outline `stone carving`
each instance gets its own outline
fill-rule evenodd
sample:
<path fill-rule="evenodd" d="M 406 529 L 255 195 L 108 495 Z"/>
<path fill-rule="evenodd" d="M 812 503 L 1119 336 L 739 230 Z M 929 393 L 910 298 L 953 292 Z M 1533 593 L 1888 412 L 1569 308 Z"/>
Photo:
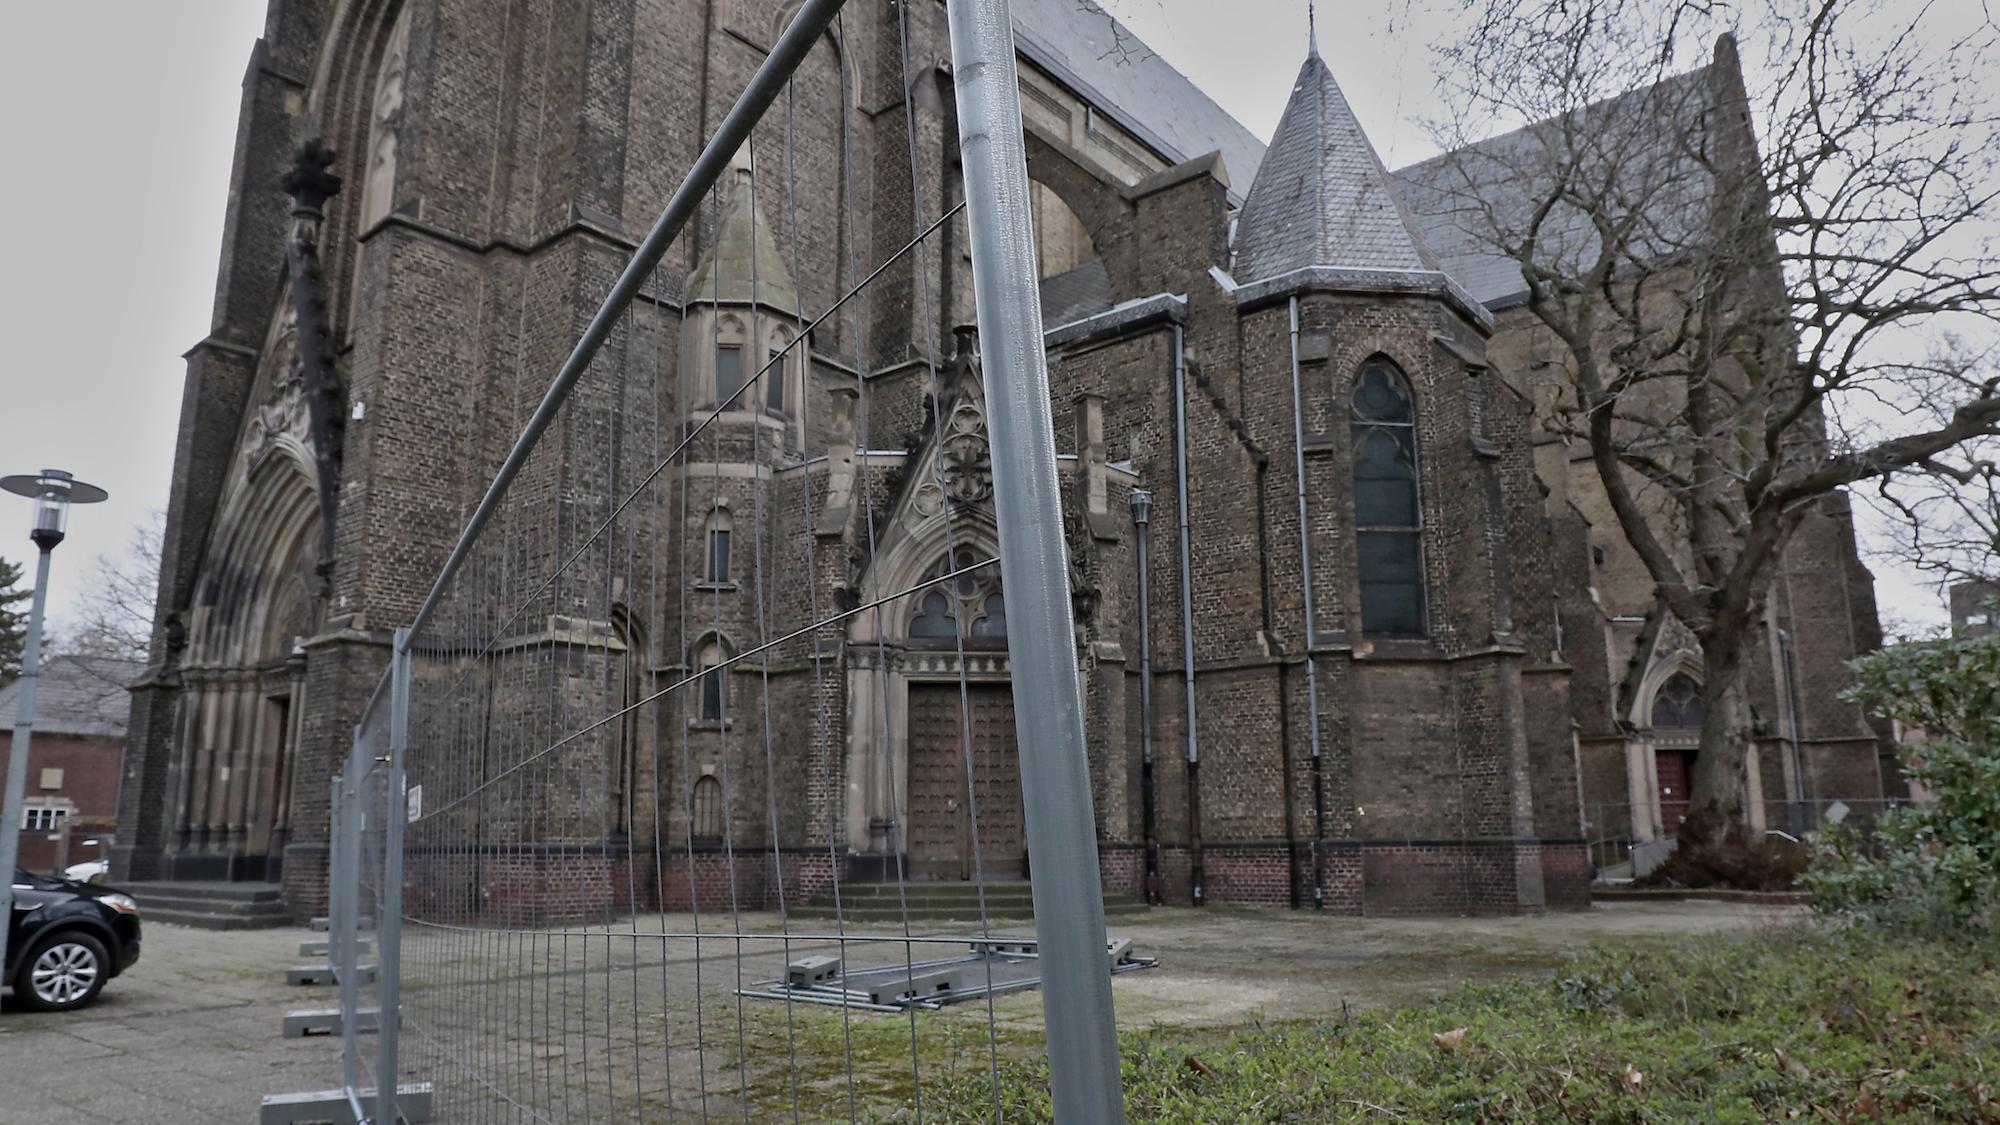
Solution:
<path fill-rule="evenodd" d="M 982 408 L 972 403 L 962 403 L 953 408 L 940 443 L 940 453 L 943 463 L 946 492 L 953 502 L 963 505 L 977 504 L 991 497 L 993 487 L 991 455 Z"/>
<path fill-rule="evenodd" d="M 272 374 L 270 390 L 263 402 L 253 408 L 243 444 L 243 470 L 246 477 L 253 474 L 286 437 L 291 437 L 304 449 L 311 449 L 310 411 L 306 400 L 303 375 L 298 354 L 295 309 L 289 301 L 284 306 L 267 361 Z"/>

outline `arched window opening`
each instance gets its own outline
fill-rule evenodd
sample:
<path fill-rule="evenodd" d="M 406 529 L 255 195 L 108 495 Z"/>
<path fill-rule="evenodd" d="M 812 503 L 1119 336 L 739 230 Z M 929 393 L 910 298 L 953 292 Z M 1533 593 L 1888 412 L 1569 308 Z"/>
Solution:
<path fill-rule="evenodd" d="M 1351 403 L 1353 480 L 1362 632 L 1380 636 L 1421 636 L 1426 629 L 1421 537 L 1422 533 L 1414 403 L 1410 386 L 1400 371 L 1388 359 L 1377 357 L 1364 364 L 1357 377 Z"/>
<path fill-rule="evenodd" d="M 933 587 L 919 598 L 907 632 L 912 642 L 947 647 L 955 645 L 962 639 L 968 648 L 1003 648 L 1006 640 L 1006 619 L 998 563 L 984 561 L 989 555 L 971 547 L 959 547 L 949 560 L 942 559 L 925 574 L 925 581 L 932 581 L 951 571 L 962 571 L 948 585 Z"/>
<path fill-rule="evenodd" d="M 399 136 L 403 118 L 410 35 L 411 15 L 415 5 L 405 3 L 391 30 L 378 67 L 369 109 L 365 157 L 354 239 L 360 239 L 391 212 L 397 171 Z M 365 244 L 355 242 L 346 318 L 349 334 L 353 333 L 360 309 Z"/>
<path fill-rule="evenodd" d="M 717 584 L 727 584 L 731 582 L 731 538 L 733 523 L 727 509 L 718 507 L 711 515 L 708 522 L 707 541 L 708 549 L 705 572 L 707 582 Z"/>
<path fill-rule="evenodd" d="M 1662 685 L 1656 694 L 1652 708 L 1651 724 L 1654 729 L 1673 730 L 1699 730 L 1705 717 L 1701 686 L 1685 672 L 1676 672 Z"/>
<path fill-rule="evenodd" d="M 719 843 L 724 836 L 724 808 L 722 788 L 715 775 L 704 775 L 694 782 L 692 793 L 691 835 L 695 843 Z"/>
<path fill-rule="evenodd" d="M 918 615 L 911 622 L 909 634 L 912 638 L 951 638 L 957 635 L 958 629 L 957 619 L 945 594 L 933 591 L 924 596 Z"/>
<path fill-rule="evenodd" d="M 986 597 L 982 607 L 982 614 L 971 623 L 971 635 L 978 638 L 1004 640 L 1007 635 L 1006 621 L 1003 594 L 996 592 Z"/>
<path fill-rule="evenodd" d="M 698 651 L 696 663 L 700 701 L 698 715 L 702 721 L 720 723 L 726 719 L 727 671 L 722 666 L 726 656 L 721 645 L 712 640 L 703 644 Z"/>
<path fill-rule="evenodd" d="M 791 341 L 789 335 L 781 330 L 771 334 L 767 359 L 767 369 L 763 375 L 762 401 L 766 412 L 773 415 L 784 415 L 788 412 L 792 369 L 796 366 L 791 352 L 787 350 Z"/>
<path fill-rule="evenodd" d="M 1096 258 L 1097 254 L 1088 229 L 1080 218 L 1055 192 L 1040 182 L 1030 180 L 1029 191 L 1039 278 L 1048 278 L 1070 271 Z"/>
<path fill-rule="evenodd" d="M 713 404 L 718 407 L 730 402 L 733 407 L 742 405 L 731 401 L 742 389 L 746 375 L 744 355 L 744 326 L 736 316 L 724 315 L 717 319 L 714 349 L 714 390 Z M 751 399 L 750 403 L 754 409 L 755 399 Z"/>

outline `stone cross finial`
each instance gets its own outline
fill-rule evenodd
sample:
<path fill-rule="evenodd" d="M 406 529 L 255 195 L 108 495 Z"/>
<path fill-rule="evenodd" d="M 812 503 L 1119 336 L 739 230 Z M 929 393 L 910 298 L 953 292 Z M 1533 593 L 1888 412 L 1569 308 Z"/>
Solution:
<path fill-rule="evenodd" d="M 293 167 L 283 178 L 280 186 L 293 200 L 295 212 L 321 213 L 326 201 L 339 193 L 343 182 L 341 177 L 328 171 L 335 159 L 335 153 L 313 137 L 300 145 Z"/>

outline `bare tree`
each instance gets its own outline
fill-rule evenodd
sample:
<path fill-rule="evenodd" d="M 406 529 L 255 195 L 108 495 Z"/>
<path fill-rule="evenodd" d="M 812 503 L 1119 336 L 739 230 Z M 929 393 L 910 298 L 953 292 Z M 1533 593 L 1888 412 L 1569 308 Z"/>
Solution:
<path fill-rule="evenodd" d="M 1744 677 L 1771 572 L 1795 529 L 1851 488 L 1888 493 L 1918 473 L 1951 505 L 1976 498 L 1963 487 L 1993 484 L 1989 443 L 2000 430 L 2000 373 L 1974 350 L 1934 347 L 1948 332 L 1984 340 L 2000 325 L 2000 265 L 1991 242 L 1996 213 L 1995 122 L 1980 76 L 2000 72 L 1993 26 L 1948 6 L 1903 7 L 1850 0 L 1787 0 L 1741 11 L 1699 0 L 1498 0 L 1476 12 L 1465 41 L 1446 51 L 1449 101 L 1460 108 L 1440 137 L 1454 150 L 1450 208 L 1461 225 L 1521 272 L 1527 310 L 1548 345 L 1547 425 L 1586 450 L 1619 527 L 1651 578 L 1658 600 L 1696 635 L 1704 651 L 1706 712 L 1693 782 L 1694 800 L 1742 816 L 1751 725 Z M 1537 125 L 1467 149 L 1468 138 L 1523 119 Z M 1753 43 L 1756 82 L 1745 83 L 1734 33 Z M 1689 68 L 1714 42 L 1714 65 Z"/>
<path fill-rule="evenodd" d="M 133 528 L 129 550 L 122 559 L 99 555 L 74 620 L 68 623 L 57 646 L 64 654 L 144 661 L 148 656 L 153 627 L 164 531 L 164 514 L 156 509 Z"/>

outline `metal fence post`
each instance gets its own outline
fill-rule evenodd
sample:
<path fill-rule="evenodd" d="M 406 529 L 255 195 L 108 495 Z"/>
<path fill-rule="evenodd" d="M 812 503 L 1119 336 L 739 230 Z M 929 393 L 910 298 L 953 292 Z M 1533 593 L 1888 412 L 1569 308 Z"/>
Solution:
<path fill-rule="evenodd" d="M 396 1098 L 400 1074 L 398 1058 L 400 1021 L 400 926 L 402 907 L 402 853 L 407 804 L 404 788 L 404 769 L 408 738 L 411 660 L 409 651 L 410 629 L 396 632 L 391 666 L 390 727 L 389 761 L 386 765 L 386 789 L 382 879 L 377 919 L 378 1049 L 376 1072 L 377 1108 L 374 1120 L 379 1125 L 396 1125 L 399 1119 Z"/>
<path fill-rule="evenodd" d="M 355 1039 L 359 989 L 355 971 L 355 882 L 358 852 L 356 845 L 354 810 L 351 806 L 349 778 L 353 777 L 362 736 L 357 728 L 347 767 L 332 779 L 331 831 L 333 844 L 330 869 L 328 915 L 328 950 L 338 989 L 341 1014 L 341 1089 L 352 1099 L 357 1088 L 358 1064 Z"/>
<path fill-rule="evenodd" d="M 1008 599 L 1009 641 L 1053 1097 L 1058 1121 L 1111 1125 L 1124 1121 L 1098 859 L 1052 425 L 1011 18 L 1007 0 L 949 0 L 948 11 L 982 361 L 989 404 L 995 495 L 1002 576 Z"/>

